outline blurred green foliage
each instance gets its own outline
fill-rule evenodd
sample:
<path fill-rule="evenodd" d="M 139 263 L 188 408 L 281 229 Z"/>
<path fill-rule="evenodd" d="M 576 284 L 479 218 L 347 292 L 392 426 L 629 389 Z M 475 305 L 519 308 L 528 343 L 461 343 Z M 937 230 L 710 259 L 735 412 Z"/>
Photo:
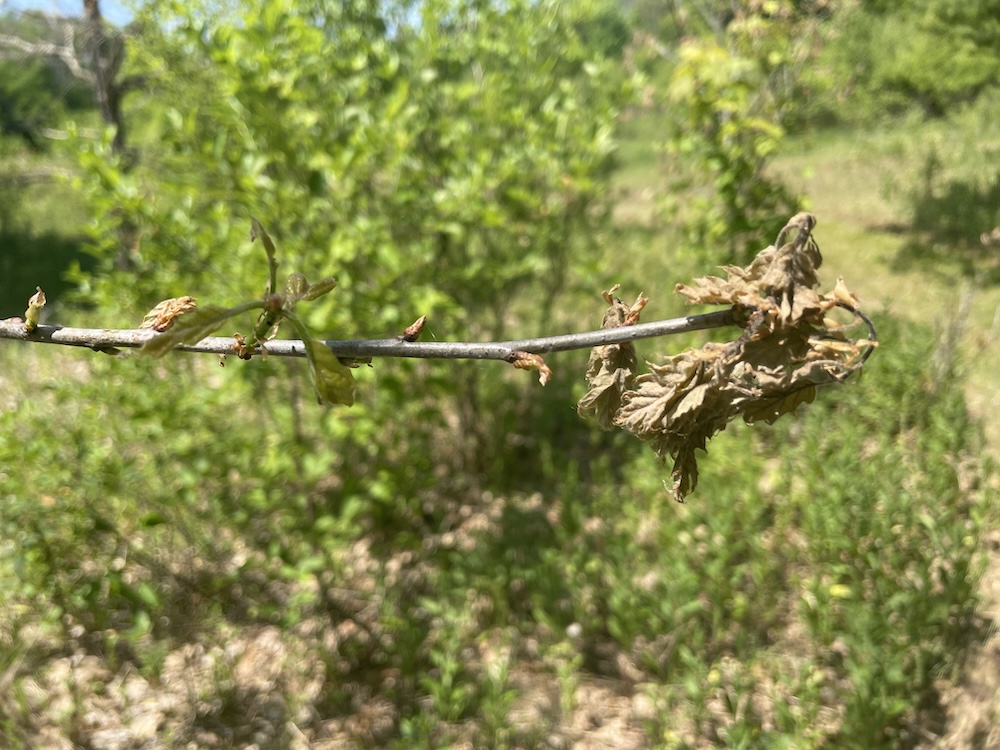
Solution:
<path fill-rule="evenodd" d="M 836 13 L 828 29 L 830 41 L 820 59 L 838 83 L 839 94 L 838 117 L 844 120 L 872 119 L 898 113 L 917 107 L 928 115 L 942 115 L 957 106 L 971 101 L 984 91 L 995 88 L 1000 81 L 1000 5 L 994 0 L 972 3 L 954 0 L 911 0 L 901 3 L 864 2 L 846 3 L 843 12 Z"/>
<path fill-rule="evenodd" d="M 587 355 L 561 357 L 549 387 L 495 364 L 381 362 L 359 372 L 359 402 L 350 409 L 318 409 L 298 363 L 258 358 L 221 367 L 212 359 L 176 353 L 157 361 L 5 347 L 0 394 L 0 672 L 12 687 L 0 704 L 0 745 L 29 748 L 47 720 L 80 745 L 87 741 L 87 686 L 59 714 L 36 698 L 55 654 L 97 659 L 112 672 L 168 686 L 168 658 L 181 654 L 211 678 L 190 688 L 190 716 L 164 719 L 171 742 L 278 747 L 338 731 L 362 747 L 539 746 L 571 723 L 583 683 L 612 677 L 649 701 L 641 726 L 648 744 L 666 747 L 898 747 L 913 743 L 939 709 L 935 680 L 953 677 L 977 632 L 978 544 L 986 520 L 979 436 L 965 409 L 960 371 L 927 329 L 879 317 L 883 342 L 858 382 L 827 392 L 785 425 L 734 428 L 714 439 L 689 505 L 671 503 L 662 467 L 624 436 L 598 434 L 574 414 Z M 363 2 L 245 2 L 237 4 L 159 2 L 143 10 L 128 64 L 154 82 L 131 116 L 139 159 L 124 169 L 104 143 L 76 136 L 94 265 L 71 273 L 87 310 L 68 322 L 133 328 L 160 299 L 191 293 L 203 304 L 233 305 L 258 294 L 267 269 L 263 251 L 248 240 L 249 214 L 259 215 L 277 244 L 282 274 L 337 275 L 339 286 L 301 315 L 330 339 L 396 335 L 420 313 L 430 316 L 427 337 L 485 339 L 590 327 L 601 311 L 595 291 L 626 272 L 665 290 L 681 278 L 655 279 L 653 249 L 618 245 L 610 216 L 619 114 L 634 103 L 639 80 L 621 69 L 617 13 L 605 3 Z M 704 268 L 769 242 L 794 202 L 765 169 L 790 123 L 810 121 L 808 52 L 793 2 L 723 23 L 722 35 L 686 40 L 671 71 L 672 143 L 679 168 L 703 173 L 679 192 L 689 247 L 667 259 Z M 281 720 L 262 725 L 261 701 L 238 679 L 234 644 L 269 628 L 300 650 L 273 687 Z"/>
<path fill-rule="evenodd" d="M 802 207 L 802 201 L 767 169 L 769 162 L 789 132 L 822 119 L 824 109 L 816 102 L 825 101 L 832 87 L 828 79 L 813 69 L 823 13 L 809 3 L 776 0 L 765 3 L 699 3 L 699 13 L 683 12 L 683 26 L 696 30 L 706 25 L 712 30 L 681 36 L 672 49 L 640 36 L 636 61 L 659 84 L 664 96 L 654 105 L 661 120 L 659 139 L 662 178 L 667 188 L 660 208 L 667 224 L 682 227 L 686 248 L 692 255 L 742 263 L 770 241 L 787 219 Z"/>
<path fill-rule="evenodd" d="M 753 53 L 747 56 L 710 40 L 688 40 L 679 48 L 679 60 L 671 75 L 668 93 L 669 131 L 668 150 L 674 170 L 678 161 L 685 166 L 682 178 L 674 182 L 679 196 L 708 181 L 710 188 L 708 196 L 681 205 L 681 198 L 672 198 L 671 208 L 682 216 L 688 227 L 690 245 L 710 255 L 744 262 L 774 235 L 798 206 L 788 190 L 765 174 L 766 164 L 784 136 L 777 107 L 764 96 L 766 72 L 757 61 L 764 59 Z"/>
<path fill-rule="evenodd" d="M 329 301 L 313 305 L 304 322 L 327 337 L 377 337 L 396 334 L 422 313 L 430 318 L 429 336 L 501 338 L 514 322 L 522 330 L 539 329 L 569 283 L 569 257 L 586 246 L 594 219 L 604 213 L 616 113 L 630 97 L 631 84 L 609 60 L 585 47 L 576 29 L 596 6 L 512 5 L 425 3 L 418 21 L 392 20 L 371 4 L 304 5 L 287 2 L 239 8 L 239 17 L 213 16 L 195 4 L 157 4 L 150 27 L 171 30 L 168 36 L 150 38 L 138 57 L 158 81 L 157 98 L 143 125 L 150 143 L 137 169 L 125 173 L 104 147 L 83 144 L 81 157 L 96 216 L 95 248 L 101 270 L 86 279 L 86 300 L 119 310 L 150 307 L 163 297 L 190 294 L 205 302 L 229 303 L 259 288 L 259 250 L 246 242 L 247 211 L 254 211 L 273 235 L 289 271 L 336 276 L 340 286 Z M 380 363 L 367 397 L 365 425 L 338 434 L 344 465 L 365 465 L 372 431 L 381 433 L 382 460 L 402 461 L 432 482 L 435 463 L 500 474 L 504 468 L 493 460 L 512 427 L 479 402 L 497 388 L 516 404 L 526 383 L 488 377 L 477 367 Z M 134 239 L 127 270 L 120 271 L 118 227 L 127 226 Z M 458 448 L 452 455 L 433 456 L 441 431 L 453 431 Z M 415 420 L 407 429 L 384 429 L 397 423 L 402 399 Z M 528 289 L 538 290 L 535 305 L 513 310 Z"/>
<path fill-rule="evenodd" d="M 1 48 L 9 54 L 0 54 L 0 160 L 5 166 L 0 177 L 0 317 L 22 314 L 27 296 L 37 283 L 45 283 L 53 291 L 64 291 L 70 286 L 58 277 L 73 260 L 81 258 L 80 243 L 79 210 L 65 210 L 65 195 L 53 198 L 45 195 L 52 185 L 39 189 L 26 174 L 53 166 L 41 160 L 53 151 L 45 130 L 58 128 L 70 117 L 86 117 L 94 99 L 87 86 L 75 79 L 62 61 L 54 58 L 34 58 L 15 48 L 10 51 L 4 43 Z M 40 13 L 16 13 L 8 11 L 0 14 L 0 35 L 16 37 L 29 43 L 64 43 L 63 26 Z M 44 216 L 42 227 L 32 220 Z"/>
<path fill-rule="evenodd" d="M 88 87 L 72 75 L 65 63 L 55 57 L 45 58 L 32 57 L 16 47 L 0 59 L 0 134 L 18 137 L 36 149 L 42 148 L 46 142 L 39 129 L 58 126 L 67 114 L 78 114 L 92 106 L 93 98 Z M 40 13 L 16 13 L 9 11 L 0 14 L 0 34 L 17 38 L 28 43 L 53 43 L 59 45 L 64 43 L 65 23 Z"/>

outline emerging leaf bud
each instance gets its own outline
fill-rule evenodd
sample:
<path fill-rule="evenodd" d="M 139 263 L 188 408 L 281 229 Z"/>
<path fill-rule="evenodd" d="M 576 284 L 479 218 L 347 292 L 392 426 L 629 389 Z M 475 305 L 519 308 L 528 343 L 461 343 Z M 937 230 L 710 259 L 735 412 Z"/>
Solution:
<path fill-rule="evenodd" d="M 546 364 L 541 356 L 537 354 L 522 351 L 518 351 L 513 353 L 510 360 L 516 369 L 533 370 L 539 370 L 539 381 L 542 386 L 546 385 L 552 374 L 551 370 Z"/>
<path fill-rule="evenodd" d="M 46 303 L 46 298 L 44 293 L 40 287 L 36 286 L 36 293 L 30 297 L 25 315 L 25 330 L 29 332 L 34 331 L 37 327 L 39 323 L 41 309 Z"/>
<path fill-rule="evenodd" d="M 426 315 L 422 315 L 412 324 L 404 329 L 402 340 L 408 342 L 414 342 L 419 338 L 426 322 Z"/>

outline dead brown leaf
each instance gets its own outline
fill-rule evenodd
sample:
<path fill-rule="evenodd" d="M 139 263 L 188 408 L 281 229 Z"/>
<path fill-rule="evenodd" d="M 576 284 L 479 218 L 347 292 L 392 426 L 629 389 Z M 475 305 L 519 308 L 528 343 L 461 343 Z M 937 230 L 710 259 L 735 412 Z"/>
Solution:
<path fill-rule="evenodd" d="M 862 364 L 874 340 L 848 338 L 843 331 L 847 327 L 826 317 L 834 306 L 858 311 L 858 301 L 840 278 L 832 292 L 820 295 L 816 290 L 822 257 L 812 234 L 816 219 L 805 212 L 793 217 L 778 235 L 776 244 L 762 250 L 747 267 L 723 266 L 727 278 L 708 276 L 696 279 L 691 285 L 677 284 L 676 291 L 695 304 L 731 305 L 745 326 L 742 335 L 728 344 L 713 343 L 669 357 L 663 365 L 649 364 L 650 372 L 633 378 L 635 363 L 616 349 L 597 347 L 592 353 L 587 375 L 591 388 L 577 408 L 582 415 L 595 412 L 602 427 L 618 426 L 648 442 L 661 459 L 673 458 L 672 490 L 679 501 L 696 488 L 698 477 L 696 451 L 705 449 L 708 440 L 739 415 L 748 423 L 773 421 L 814 400 L 817 386 L 841 381 Z M 611 306 L 605 316 L 605 327 L 623 324 L 629 311 L 620 300 L 608 301 Z"/>
<path fill-rule="evenodd" d="M 585 416 L 592 414 L 597 418 L 599 426 L 604 430 L 612 430 L 615 426 L 614 419 L 621 405 L 622 394 L 630 388 L 637 365 L 637 357 L 634 345 L 630 342 L 593 347 L 591 353 L 586 376 L 589 387 L 587 394 L 578 402 L 578 414 Z M 601 294 L 609 306 L 604 316 L 602 328 L 609 329 L 637 323 L 641 311 L 648 301 L 641 293 L 631 307 L 613 296 L 617 286 Z"/>
<path fill-rule="evenodd" d="M 195 298 L 188 296 L 167 299 L 160 302 L 146 314 L 139 329 L 151 328 L 158 332 L 164 332 L 172 326 L 177 317 L 195 310 L 197 306 Z"/>
<path fill-rule="evenodd" d="M 539 381 L 542 386 L 546 385 L 552 374 L 551 370 L 539 354 L 523 352 L 514 352 L 513 357 L 510 361 L 516 369 L 533 370 L 538 370 L 539 374 Z"/>

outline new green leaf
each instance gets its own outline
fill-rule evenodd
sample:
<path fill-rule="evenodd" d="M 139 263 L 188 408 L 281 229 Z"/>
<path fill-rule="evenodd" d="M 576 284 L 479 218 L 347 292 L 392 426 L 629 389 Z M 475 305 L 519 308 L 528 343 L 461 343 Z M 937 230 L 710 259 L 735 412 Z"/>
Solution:
<path fill-rule="evenodd" d="M 294 328 L 298 337 L 302 340 L 310 367 L 310 374 L 319 404 L 341 404 L 349 406 L 354 403 L 355 382 L 350 368 L 341 362 L 321 340 L 310 337 L 304 324 L 297 317 L 284 309 L 282 314 Z"/>
<path fill-rule="evenodd" d="M 324 404 L 341 404 L 349 406 L 354 403 L 355 382 L 350 368 L 342 363 L 320 339 L 303 338 L 310 366 L 311 375 L 319 403 Z"/>
<path fill-rule="evenodd" d="M 306 301 L 314 300 L 330 292 L 336 287 L 337 283 L 336 279 L 332 277 L 327 277 L 318 282 L 309 286 L 302 299 Z"/>

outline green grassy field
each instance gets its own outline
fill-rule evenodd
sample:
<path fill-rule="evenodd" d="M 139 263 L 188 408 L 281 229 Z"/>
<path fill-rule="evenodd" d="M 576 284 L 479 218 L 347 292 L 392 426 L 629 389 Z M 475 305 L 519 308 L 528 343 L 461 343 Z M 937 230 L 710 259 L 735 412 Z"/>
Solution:
<path fill-rule="evenodd" d="M 774 162 L 774 170 L 795 187 L 818 218 L 817 236 L 825 257 L 824 270 L 830 280 L 842 275 L 867 307 L 889 309 L 894 315 L 945 331 L 957 325 L 961 328 L 961 354 L 968 373 L 968 404 L 984 425 L 994 456 L 1000 447 L 1000 248 L 976 248 L 981 234 L 992 230 L 996 224 L 983 223 L 965 226 L 965 237 L 951 245 L 914 226 L 914 210 L 909 194 L 920 189 L 923 168 L 932 153 L 942 165 L 934 186 L 938 187 L 951 180 L 967 182 L 976 188 L 969 199 L 982 201 L 987 213 L 999 211 L 988 195 L 988 184 L 997 178 L 996 154 L 1000 153 L 1000 135 L 992 125 L 1000 105 L 988 102 L 945 121 L 907 121 L 875 131 L 828 132 L 791 139 L 785 152 Z M 941 199 L 938 206 L 942 212 L 964 210 Z"/>

